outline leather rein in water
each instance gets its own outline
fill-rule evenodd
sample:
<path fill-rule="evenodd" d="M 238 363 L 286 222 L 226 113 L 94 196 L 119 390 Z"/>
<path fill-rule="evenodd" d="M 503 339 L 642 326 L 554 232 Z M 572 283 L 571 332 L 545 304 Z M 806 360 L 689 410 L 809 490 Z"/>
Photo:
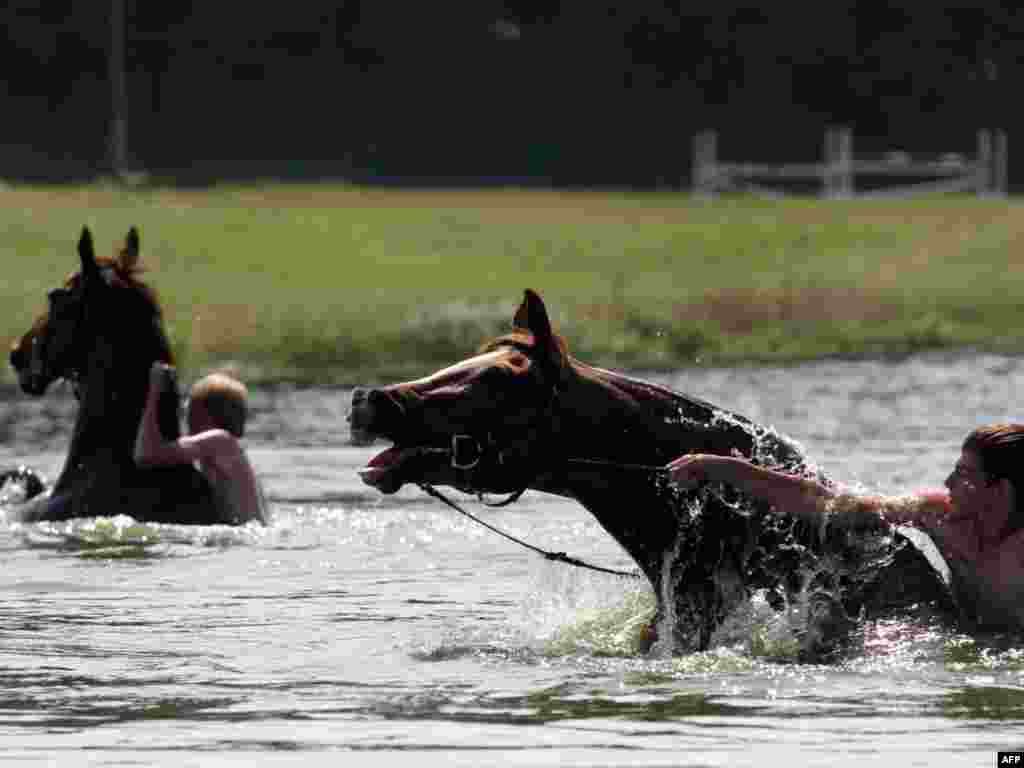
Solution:
<path fill-rule="evenodd" d="M 505 455 L 489 431 L 484 442 L 469 434 L 457 434 L 452 436 L 450 448 L 430 448 L 425 450 L 435 454 L 448 455 L 451 468 L 461 471 L 475 470 L 492 453 L 497 467 L 505 465 Z M 547 559 L 607 574 L 632 578 L 640 578 L 639 572 L 617 570 L 595 565 L 561 552 L 548 551 L 528 543 L 490 524 L 470 513 L 429 483 L 416 483 L 424 492 L 441 501 L 456 511 L 491 531 L 542 556 Z M 597 459 L 571 458 L 560 459 L 563 464 L 646 472 L 655 475 L 665 475 L 669 471 L 662 466 L 615 462 Z M 539 468 L 520 488 L 498 502 L 488 502 L 484 497 L 485 491 L 476 490 L 469 486 L 459 489 L 468 493 L 475 494 L 481 503 L 492 508 L 504 507 L 517 501 L 526 491 L 530 481 L 542 472 Z M 554 388 L 545 413 L 549 418 L 553 412 L 558 396 L 558 390 Z"/>
<path fill-rule="evenodd" d="M 640 578 L 640 574 L 634 571 L 624 571 L 598 566 L 570 556 L 565 552 L 548 551 L 524 541 L 488 523 L 462 508 L 459 504 L 447 497 L 430 484 L 422 483 L 418 486 L 427 494 L 441 501 L 464 516 L 497 534 L 538 554 L 542 555 L 545 559 L 564 563 L 574 566 L 612 575 L 633 578 Z M 503 504 L 489 504 L 488 506 L 503 506 Z M 523 492 L 517 492 L 516 499 Z M 507 504 L 512 502 L 506 499 Z"/>

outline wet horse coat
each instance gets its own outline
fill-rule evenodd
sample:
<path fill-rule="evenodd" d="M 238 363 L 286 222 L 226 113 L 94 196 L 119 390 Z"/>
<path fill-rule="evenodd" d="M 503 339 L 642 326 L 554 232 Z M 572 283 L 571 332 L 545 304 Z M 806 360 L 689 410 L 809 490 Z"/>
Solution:
<path fill-rule="evenodd" d="M 49 293 L 49 309 L 13 347 L 10 358 L 24 393 L 42 397 L 52 382 L 64 378 L 74 385 L 79 404 L 67 457 L 50 497 L 41 496 L 12 511 L 16 518 L 27 521 L 124 514 L 143 521 L 203 524 L 245 521 L 223 519 L 204 476 L 191 466 L 140 468 L 134 462 L 134 443 L 149 383 L 149 371 L 154 361 L 174 362 L 154 293 L 138 280 L 139 237 L 133 228 L 115 259 L 96 259 L 90 232 L 85 229 L 78 244 L 81 267 L 65 284 Z M 166 391 L 160 398 L 160 424 L 165 437 L 179 436 L 178 392 Z"/>
<path fill-rule="evenodd" d="M 829 568 L 822 568 L 820 533 L 720 485 L 686 493 L 670 486 L 661 467 L 685 452 L 739 454 L 761 465 L 808 475 L 814 472 L 794 442 L 741 416 L 662 386 L 586 364 L 567 355 L 564 341 L 553 333 L 543 301 L 529 290 L 513 321 L 513 332 L 486 345 L 479 354 L 426 377 L 354 393 L 350 418 L 354 438 L 384 437 L 395 445 L 374 457 L 362 472 L 363 481 L 389 494 L 408 482 L 446 485 L 469 492 L 512 493 L 528 488 L 578 500 L 630 555 L 654 588 L 661 616 L 669 620 L 678 650 L 705 649 L 726 615 L 760 589 L 781 609 L 794 603 L 810 586 L 819 591 L 815 610 L 837 626 L 886 602 L 887 595 L 870 596 L 870 589 L 843 595 L 845 587 L 872 581 L 863 571 L 867 560 L 831 555 Z M 941 599 L 943 590 L 926 562 L 916 585 L 901 602 Z M 883 557 L 902 548 L 889 536 Z"/>

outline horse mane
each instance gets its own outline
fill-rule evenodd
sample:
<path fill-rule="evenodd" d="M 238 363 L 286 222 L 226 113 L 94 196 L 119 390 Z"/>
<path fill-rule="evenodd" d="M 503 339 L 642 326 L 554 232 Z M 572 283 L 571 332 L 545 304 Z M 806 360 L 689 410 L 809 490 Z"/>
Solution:
<path fill-rule="evenodd" d="M 635 378 L 621 372 L 601 368 L 573 359 L 575 369 L 582 377 L 611 387 L 626 396 L 636 399 L 649 399 L 653 396 L 658 399 L 673 403 L 683 400 L 689 401 L 693 399 L 678 392 L 666 386 L 646 380 Z"/>
<path fill-rule="evenodd" d="M 528 352 L 532 350 L 535 345 L 535 340 L 533 334 L 529 331 L 517 328 L 511 332 L 494 338 L 483 343 L 477 350 L 477 354 L 483 354 L 495 351 L 502 347 L 510 346 L 519 349 L 524 352 Z M 561 345 L 564 347 L 564 341 L 558 336 Z"/>
<path fill-rule="evenodd" d="M 563 336 L 555 334 L 554 338 L 562 354 L 579 377 L 609 389 L 617 397 L 624 400 L 649 400 L 653 396 L 671 404 L 688 398 L 665 386 L 632 377 L 622 373 L 601 368 L 581 361 L 569 355 L 567 342 Z M 494 351 L 502 347 L 513 347 L 527 354 L 535 347 L 535 340 L 533 334 L 527 330 L 516 328 L 512 332 L 499 336 L 484 343 L 478 350 L 478 355 Z M 499 365 L 511 368 L 519 367 L 514 360 L 502 361 Z"/>

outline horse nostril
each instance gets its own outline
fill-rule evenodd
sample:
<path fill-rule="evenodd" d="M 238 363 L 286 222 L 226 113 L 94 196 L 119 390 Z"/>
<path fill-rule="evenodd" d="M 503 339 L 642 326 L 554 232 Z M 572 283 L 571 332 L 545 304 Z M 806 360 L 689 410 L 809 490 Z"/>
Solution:
<path fill-rule="evenodd" d="M 361 405 L 367 400 L 369 390 L 359 387 L 353 389 L 351 396 L 351 403 L 353 407 Z"/>
<path fill-rule="evenodd" d="M 368 390 L 357 387 L 352 390 L 350 408 L 347 417 L 347 421 L 351 424 L 355 424 L 357 419 L 365 419 L 365 414 L 361 412 L 366 409 Z"/>
<path fill-rule="evenodd" d="M 401 420 L 404 410 L 401 405 L 391 394 L 383 390 L 358 388 L 353 390 L 350 410 L 347 419 L 350 425 L 355 429 L 370 430 L 377 432 L 384 432 Z"/>

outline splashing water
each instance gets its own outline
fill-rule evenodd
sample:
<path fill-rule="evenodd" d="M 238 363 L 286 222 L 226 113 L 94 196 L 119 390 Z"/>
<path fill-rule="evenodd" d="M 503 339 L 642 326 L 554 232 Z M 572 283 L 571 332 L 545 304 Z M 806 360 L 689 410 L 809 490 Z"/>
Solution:
<path fill-rule="evenodd" d="M 828 658 L 851 651 L 856 632 L 864 628 L 868 599 L 859 594 L 866 588 L 888 595 L 880 573 L 894 562 L 901 547 L 921 552 L 930 567 L 948 588 L 950 575 L 934 548 L 921 545 L 910 530 L 899 540 L 891 530 L 837 530 L 825 547 L 825 528 L 818 532 L 817 543 L 808 542 L 793 526 L 798 522 L 783 515 L 759 515 L 749 499 L 726 485 L 713 483 L 689 493 L 666 487 L 677 505 L 678 533 L 673 547 L 664 553 L 661 567 L 659 632 L 662 654 L 694 647 L 693 635 L 698 631 L 711 632 L 699 646 L 744 648 L 751 656 L 787 660 Z M 802 463 L 802 447 L 774 429 L 753 424 L 717 408 L 709 423 L 742 430 L 752 438 L 752 461 L 769 466 L 782 466 L 826 480 L 817 466 Z M 739 545 L 735 568 L 729 564 L 730 550 L 709 546 L 713 528 L 715 541 L 743 535 L 743 524 L 733 525 L 732 520 L 746 519 L 756 526 L 755 544 Z M 845 491 L 822 512 L 826 522 L 842 511 L 836 506 L 850 495 Z M 716 502 L 714 519 L 705 519 L 710 500 Z M 753 546 L 758 555 L 754 560 L 744 546 Z M 724 614 L 712 617 L 708 612 L 722 610 Z M 714 597 L 703 584 L 713 584 Z M 680 412 L 680 424 L 688 419 Z"/>
<path fill-rule="evenodd" d="M 644 645 L 646 632 L 655 614 L 653 595 L 649 592 L 637 591 L 624 595 L 620 603 L 609 607 L 575 611 L 573 623 L 561 627 L 545 645 L 543 651 L 546 656 L 565 656 L 582 652 L 597 657 L 632 657 L 640 654 Z"/>
<path fill-rule="evenodd" d="M 274 534 L 287 536 L 287 531 L 277 532 L 255 523 L 239 526 L 218 525 L 198 526 L 140 522 L 126 514 L 111 517 L 77 518 L 65 521 L 51 521 L 11 524 L 11 531 L 20 537 L 26 546 L 37 549 L 52 549 L 74 553 L 81 558 L 98 559 L 124 559 L 168 556 L 177 547 L 223 547 L 235 545 L 252 545 Z"/>
<path fill-rule="evenodd" d="M 527 644 L 544 657 L 563 657 L 581 654 L 605 657 L 632 657 L 641 654 L 644 648 L 644 633 L 655 617 L 655 595 L 647 588 L 638 586 L 636 582 L 539 560 L 531 570 L 534 583 L 522 605 L 516 642 Z"/>
<path fill-rule="evenodd" d="M 0 509 L 10 506 L 23 503 L 41 493 L 47 485 L 46 479 L 30 468 L 20 464 L 15 470 L 0 473 L 3 479 L 0 483 Z"/>
<path fill-rule="evenodd" d="M 23 503 L 27 498 L 27 490 L 25 484 L 15 477 L 9 477 L 0 487 L 0 507 L 10 506 L 16 504 Z"/>

